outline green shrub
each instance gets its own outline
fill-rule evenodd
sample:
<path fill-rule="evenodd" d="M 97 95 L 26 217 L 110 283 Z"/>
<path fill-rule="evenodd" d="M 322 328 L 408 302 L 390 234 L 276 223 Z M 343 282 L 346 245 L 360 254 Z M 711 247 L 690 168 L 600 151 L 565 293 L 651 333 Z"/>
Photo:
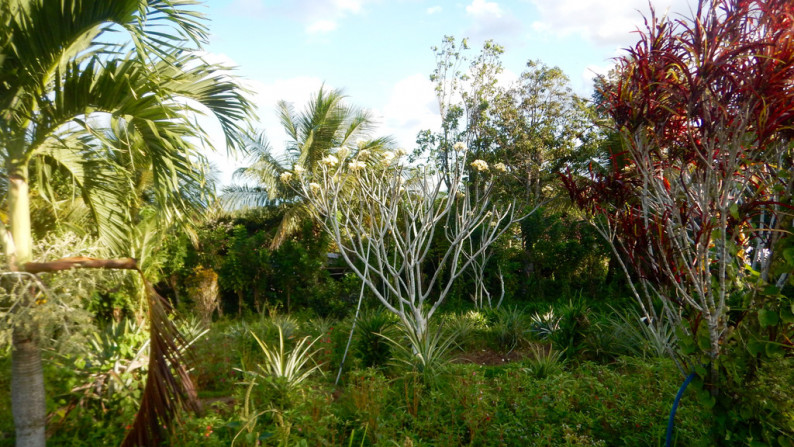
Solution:
<path fill-rule="evenodd" d="M 587 335 L 587 331 L 591 329 L 591 311 L 586 301 L 580 297 L 569 301 L 559 309 L 559 323 L 557 328 L 549 335 L 549 339 L 554 347 L 567 358 L 575 357 L 578 352 L 585 347 L 584 341 Z"/>

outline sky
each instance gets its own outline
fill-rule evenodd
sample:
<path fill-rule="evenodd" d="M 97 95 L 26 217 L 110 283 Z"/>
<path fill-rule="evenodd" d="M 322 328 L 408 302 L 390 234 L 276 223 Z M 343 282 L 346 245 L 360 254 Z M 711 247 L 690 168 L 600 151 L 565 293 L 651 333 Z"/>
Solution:
<path fill-rule="evenodd" d="M 608 71 L 615 57 L 638 39 L 635 32 L 649 8 L 647 0 L 476 0 L 451 1 L 430 0 L 205 0 L 202 10 L 209 20 L 210 40 L 204 56 L 206 60 L 236 67 L 233 72 L 252 93 L 258 111 L 257 130 L 264 131 L 276 150 L 283 148 L 286 136 L 280 128 L 275 112 L 277 100 L 287 100 L 300 111 L 311 95 L 321 87 L 342 89 L 351 104 L 370 110 L 379 123 L 377 135 L 392 135 L 404 149 L 413 150 L 416 134 L 422 129 L 437 129 L 440 124 L 437 101 L 429 76 L 437 64 L 431 47 L 440 45 L 444 36 L 468 37 L 472 58 L 489 38 L 505 48 L 503 56 L 505 82 L 515 79 L 524 69 L 528 60 L 539 60 L 547 65 L 560 67 L 570 79 L 571 87 L 580 95 L 591 96 L 593 76 Z M 651 0 L 657 14 L 688 15 L 695 7 L 695 0 Z M 247 163 L 242 159 L 228 159 L 221 150 L 210 156 L 211 161 L 221 169 L 220 184 L 230 184 L 233 170 Z M 207 123 L 210 135 L 220 135 L 219 125 Z"/>

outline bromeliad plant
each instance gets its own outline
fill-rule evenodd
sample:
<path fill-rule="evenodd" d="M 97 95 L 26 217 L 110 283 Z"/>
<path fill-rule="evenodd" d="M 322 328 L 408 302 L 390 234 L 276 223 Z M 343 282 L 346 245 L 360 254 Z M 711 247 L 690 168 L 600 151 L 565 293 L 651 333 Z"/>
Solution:
<path fill-rule="evenodd" d="M 565 175 L 562 179 L 576 203 L 594 215 L 596 226 L 612 247 L 636 288 L 632 290 L 647 320 L 659 330 L 664 319 L 676 326 L 678 351 L 670 352 L 684 373 L 697 372 L 696 386 L 709 390 L 702 395 L 710 405 L 719 403 L 724 411 L 718 421 L 727 437 L 734 430 L 733 439 L 766 439 L 770 432 L 749 434 L 756 427 L 737 436 L 731 421 L 738 406 L 719 390 L 727 386 L 735 397 L 744 381 L 753 375 L 760 358 L 788 355 L 793 351 L 792 296 L 781 293 L 791 274 L 791 253 L 782 248 L 791 229 L 792 191 L 794 187 L 791 138 L 794 131 L 794 4 L 785 0 L 700 0 L 695 17 L 673 21 L 651 15 L 639 41 L 618 63 L 616 80 L 606 83 L 603 105 L 623 143 L 602 167 L 593 166 L 589 176 Z M 662 302 L 661 313 L 653 310 L 656 299 Z"/>
<path fill-rule="evenodd" d="M 321 364 L 315 363 L 313 358 L 319 350 L 311 351 L 314 344 L 322 338 L 323 334 L 310 341 L 311 337 L 307 336 L 302 338 L 291 348 L 286 347 L 282 324 L 275 323 L 278 333 L 278 346 L 274 346 L 264 342 L 252 331 L 250 333 L 256 341 L 264 355 L 264 363 L 257 365 L 257 370 L 237 370 L 248 376 L 248 380 L 241 383 L 246 386 L 243 402 L 242 415 L 243 422 L 241 428 L 235 436 L 232 446 L 242 434 L 247 433 L 246 437 L 258 438 L 257 425 L 260 417 L 266 414 L 272 414 L 277 421 L 283 436 L 289 437 L 289 423 L 284 420 L 284 413 L 291 404 L 292 393 L 300 387 L 310 375 L 319 370 L 322 374 Z M 263 409 L 259 409 L 255 402 L 253 396 L 255 387 L 260 383 L 267 385 L 272 393 L 269 396 L 269 405 Z"/>
<path fill-rule="evenodd" d="M 285 347 L 284 336 L 281 326 L 277 325 L 279 339 L 278 346 L 272 346 L 264 342 L 251 331 L 251 335 L 255 338 L 265 357 L 264 363 L 258 365 L 259 372 L 248 372 L 257 378 L 262 379 L 286 391 L 290 391 L 301 385 L 315 371 L 321 371 L 321 364 L 313 364 L 313 356 L 320 350 L 310 351 L 314 345 L 322 336 L 316 338 L 312 340 L 307 336 L 301 339 L 289 351 Z"/>

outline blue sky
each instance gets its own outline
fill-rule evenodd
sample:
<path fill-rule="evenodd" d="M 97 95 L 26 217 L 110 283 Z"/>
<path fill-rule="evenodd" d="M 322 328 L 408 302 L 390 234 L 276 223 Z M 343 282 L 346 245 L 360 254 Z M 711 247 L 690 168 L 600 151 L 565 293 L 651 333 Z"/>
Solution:
<path fill-rule="evenodd" d="M 474 55 L 485 40 L 491 39 L 504 46 L 505 83 L 520 74 L 528 60 L 540 60 L 548 65 L 562 68 L 578 93 L 589 96 L 593 74 L 607 71 L 610 61 L 637 38 L 631 32 L 643 23 L 640 13 L 648 10 L 648 0 L 466 0 L 462 1 L 408 0 L 207 0 L 202 10 L 210 20 L 211 35 L 205 59 L 237 66 L 236 73 L 254 93 L 254 100 L 259 108 L 259 128 L 265 130 L 275 148 L 282 147 L 284 138 L 274 113 L 276 101 L 282 99 L 293 102 L 298 110 L 321 85 L 343 89 L 352 103 L 371 110 L 381 124 L 379 133 L 393 135 L 401 146 L 411 150 L 417 131 L 437 127 L 439 122 L 435 95 L 429 77 L 436 64 L 430 47 L 441 44 L 443 36 L 468 37 Z M 694 6 L 694 0 L 652 0 L 657 12 L 686 13 Z M 228 183 L 232 169 L 245 163 L 216 156 L 212 160 L 222 169 L 221 183 Z"/>

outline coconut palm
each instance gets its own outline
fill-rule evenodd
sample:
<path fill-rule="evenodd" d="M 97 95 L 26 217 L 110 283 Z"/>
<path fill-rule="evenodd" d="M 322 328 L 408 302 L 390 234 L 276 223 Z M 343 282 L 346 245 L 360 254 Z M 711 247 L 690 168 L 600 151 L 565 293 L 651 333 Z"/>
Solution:
<path fill-rule="evenodd" d="M 292 105 L 284 101 L 278 102 L 278 112 L 281 123 L 289 139 L 283 154 L 275 154 L 270 144 L 263 134 L 250 138 L 248 148 L 250 165 L 235 171 L 235 178 L 252 182 L 258 186 L 233 186 L 225 188 L 223 198 L 227 207 L 236 208 L 259 206 L 277 206 L 282 208 L 284 214 L 271 246 L 276 248 L 300 227 L 300 223 L 311 216 L 298 193 L 281 180 L 282 173 L 293 172 L 296 167 L 311 173 L 319 171 L 323 158 L 330 156 L 340 158 L 355 157 L 362 151 L 373 153 L 383 151 L 392 144 L 391 139 L 384 137 L 369 139 L 375 124 L 372 117 L 368 112 L 347 104 L 343 93 L 339 90 L 327 90 L 321 87 L 302 112 L 297 113 Z"/>
<path fill-rule="evenodd" d="M 206 38 L 206 29 L 191 0 L 4 0 L 0 6 L 0 151 L 5 165 L 7 222 L 3 224 L 5 252 L 12 270 L 23 270 L 32 257 L 31 186 L 52 197 L 46 172 L 66 174 L 85 204 L 99 239 L 116 253 L 129 253 L 130 225 L 129 188 L 118 188 L 120 182 L 131 182 L 131 175 L 117 162 L 125 153 L 150 167 L 152 197 L 168 218 L 183 216 L 188 206 L 183 196 L 176 193 L 187 179 L 195 178 L 195 159 L 200 142 L 209 140 L 196 124 L 192 112 L 206 111 L 220 121 L 229 147 L 241 147 L 239 123 L 249 115 L 250 105 L 221 67 L 205 64 L 194 52 Z M 41 357 L 35 327 L 14 327 L 12 359 L 12 399 L 17 445 L 44 446 L 45 405 Z M 181 402 L 178 397 L 159 396 L 148 383 L 142 406 L 155 416 L 149 422 L 168 418 L 167 412 Z M 173 380 L 165 359 L 160 359 L 161 390 L 179 391 L 178 380 Z M 156 439 L 157 434 L 137 430 L 129 442 L 142 444 Z M 159 339 L 165 354 L 174 345 Z M 116 44 L 120 34 L 131 43 Z M 39 181 L 31 182 L 31 171 Z"/>

